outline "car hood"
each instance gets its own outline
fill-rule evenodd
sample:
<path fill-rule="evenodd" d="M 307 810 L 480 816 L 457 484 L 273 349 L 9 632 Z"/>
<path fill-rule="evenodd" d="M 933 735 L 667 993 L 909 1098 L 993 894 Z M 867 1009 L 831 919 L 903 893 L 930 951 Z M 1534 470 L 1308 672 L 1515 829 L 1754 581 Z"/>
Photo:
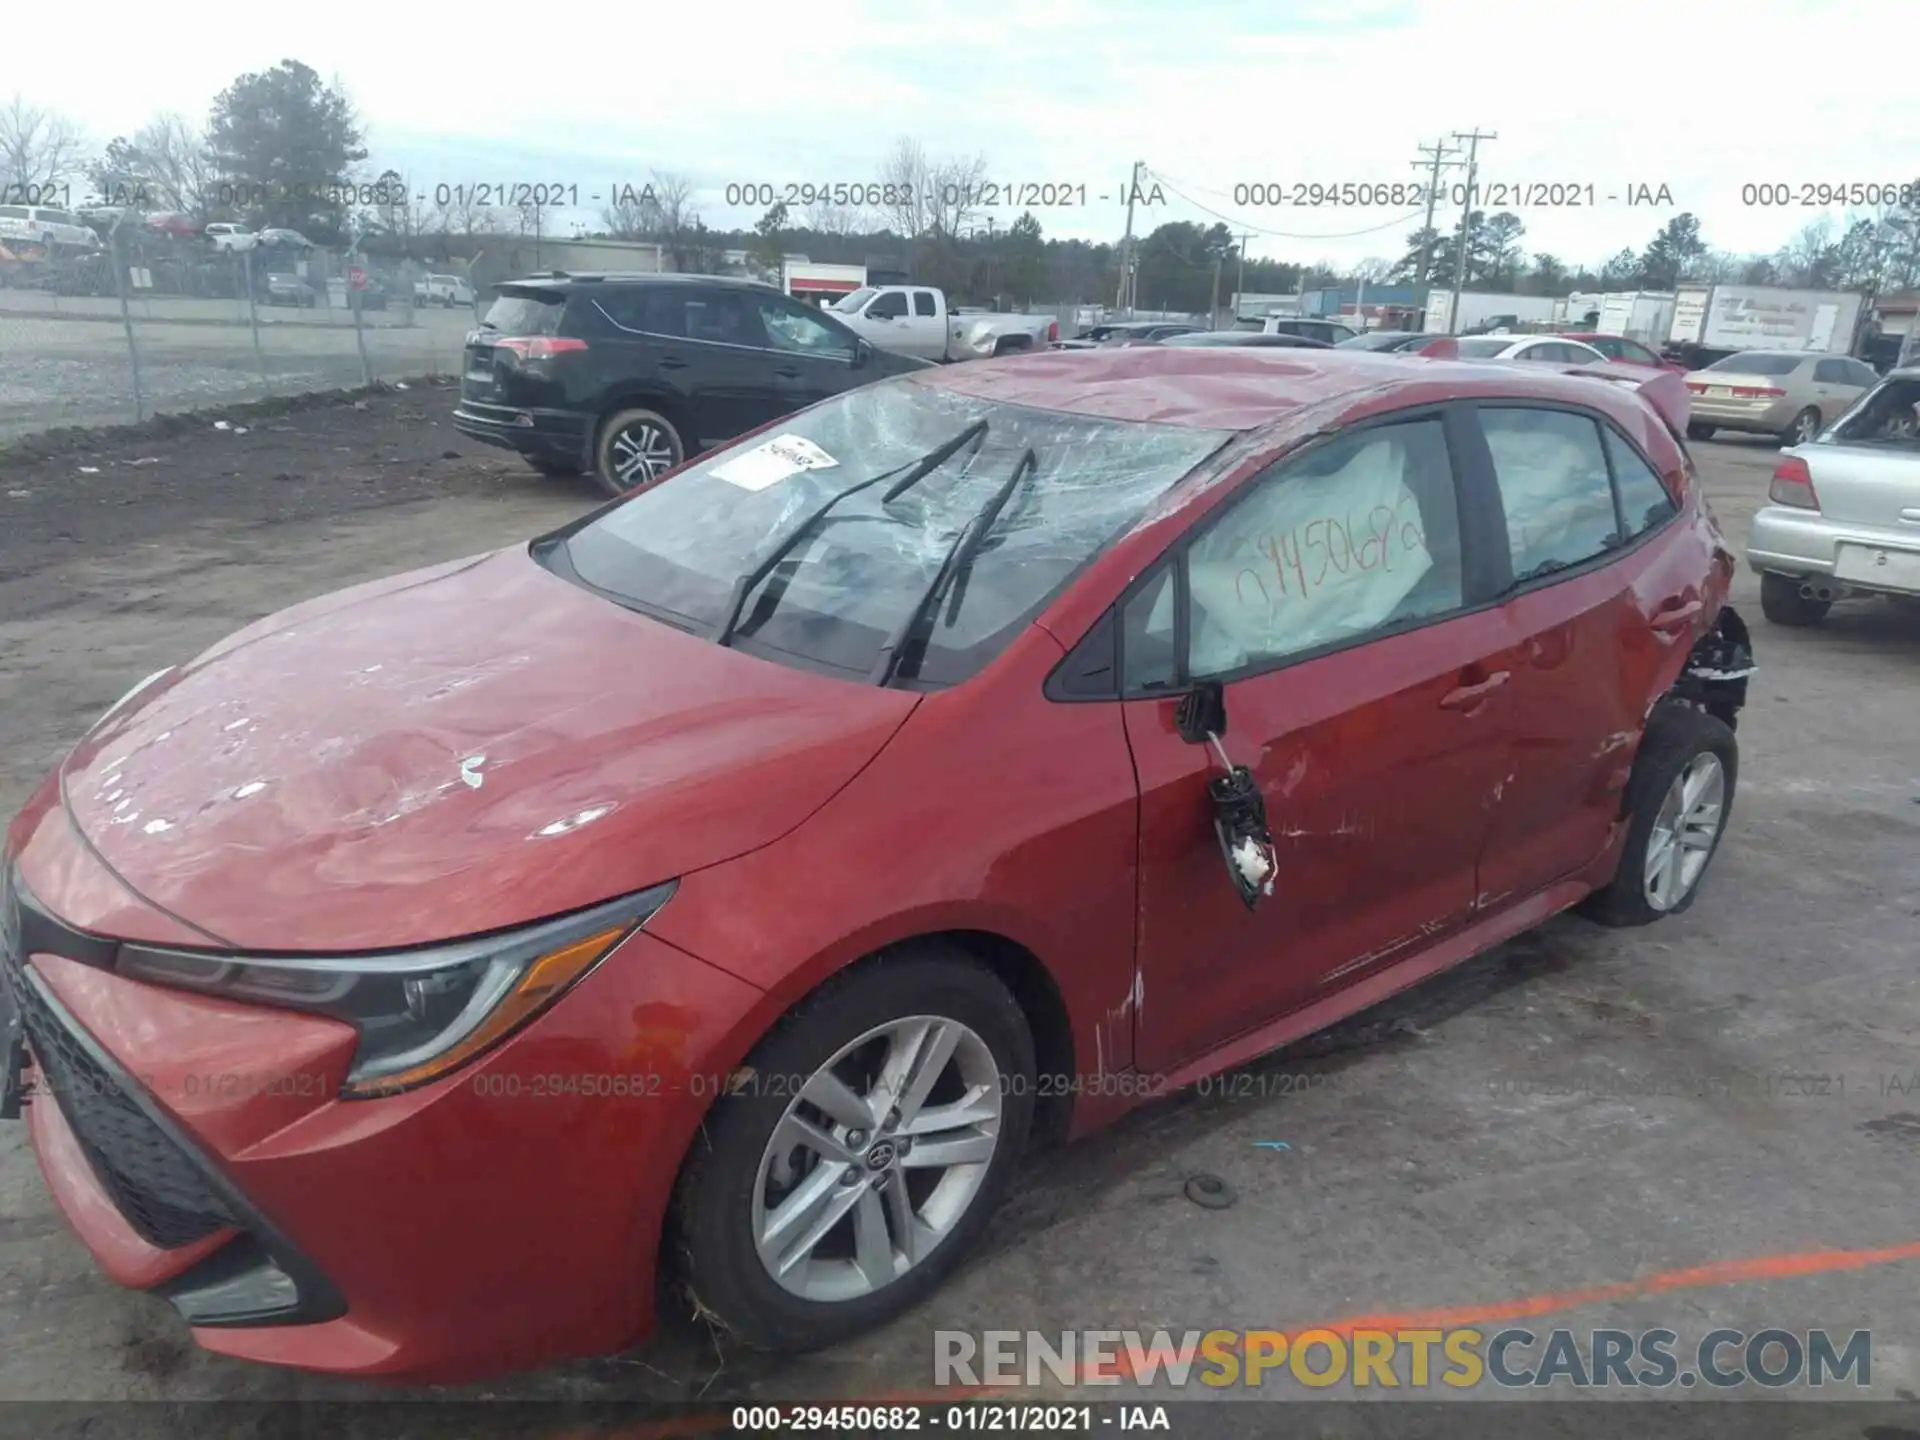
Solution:
<path fill-rule="evenodd" d="M 551 574 L 520 547 L 327 596 L 251 626 L 110 711 L 61 767 L 63 803 L 84 839 L 136 892 L 226 946 L 287 952 L 399 947 L 505 928 L 614 897 L 761 847 L 800 824 L 875 755 L 915 706 L 913 695 L 813 675 L 726 649 L 620 608 Z"/>

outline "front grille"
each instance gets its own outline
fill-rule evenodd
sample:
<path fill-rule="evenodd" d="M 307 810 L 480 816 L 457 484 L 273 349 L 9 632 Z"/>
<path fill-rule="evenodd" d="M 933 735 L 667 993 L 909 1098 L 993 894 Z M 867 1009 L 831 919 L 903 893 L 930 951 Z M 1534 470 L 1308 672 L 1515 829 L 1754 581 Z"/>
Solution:
<path fill-rule="evenodd" d="M 165 1249 L 185 1246 L 233 1223 L 225 1205 L 213 1194 L 199 1169 L 138 1106 L 109 1072 L 96 1061 L 28 979 L 16 939 L 0 953 L 0 979 L 23 1022 L 29 1049 L 38 1068 L 43 1094 L 56 1099 L 95 1174 L 134 1231 L 151 1244 Z M 0 914 L 0 937 L 17 937 L 20 929 L 17 913 Z M 9 887 L 0 896 L 0 912 L 13 912 L 17 903 Z"/>

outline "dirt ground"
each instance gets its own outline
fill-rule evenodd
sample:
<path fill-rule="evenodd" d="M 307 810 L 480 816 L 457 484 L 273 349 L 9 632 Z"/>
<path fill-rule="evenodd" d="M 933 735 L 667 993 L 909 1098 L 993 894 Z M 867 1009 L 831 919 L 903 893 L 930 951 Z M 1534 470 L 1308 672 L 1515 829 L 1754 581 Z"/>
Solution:
<path fill-rule="evenodd" d="M 529 1399 L 859 1393 L 928 1386 L 935 1329 L 1278 1326 L 1445 1309 L 1487 1321 L 1534 1313 L 1533 1327 L 1670 1327 L 1691 1342 L 1713 1327 L 1874 1330 L 1870 1395 L 1911 1398 L 1920 1384 L 1920 1299 L 1913 1285 L 1920 1221 L 1912 1201 L 1920 1146 L 1920 1088 L 1920 771 L 1920 617 L 1881 604 L 1842 605 L 1821 631 L 1785 632 L 1760 621 L 1754 580 L 1743 573 L 1734 597 L 1754 625 L 1758 654 L 1732 826 L 1698 905 L 1648 931 L 1607 932 L 1566 918 L 1256 1068 L 1245 1087 L 1170 1098 L 1071 1150 L 1035 1161 L 979 1258 L 917 1312 L 833 1354 L 782 1367 L 723 1351 L 689 1328 L 640 1351 L 460 1392 Z M 555 526 L 596 502 L 587 482 L 557 482 L 453 435 L 446 392 L 422 387 L 256 419 L 27 459 L 0 454 L 0 810 L 8 814 L 97 714 L 142 676 L 277 608 L 365 578 L 473 553 Z M 50 1206 L 19 1124 L 0 1128 L 0 1400 L 356 1398 L 393 1392 L 242 1364 L 199 1353 L 167 1304 L 108 1284 Z M 1699 446 L 1708 492 L 1739 549 L 1775 455 L 1759 442 Z M 1239 1197 L 1230 1209 L 1199 1209 L 1182 1190 L 1196 1170 L 1225 1177 Z"/>

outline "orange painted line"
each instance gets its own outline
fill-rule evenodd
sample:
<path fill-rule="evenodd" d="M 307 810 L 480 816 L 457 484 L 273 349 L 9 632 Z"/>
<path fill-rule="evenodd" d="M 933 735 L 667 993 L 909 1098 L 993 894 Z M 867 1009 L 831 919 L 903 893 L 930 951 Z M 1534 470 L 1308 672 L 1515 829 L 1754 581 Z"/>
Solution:
<path fill-rule="evenodd" d="M 1279 1332 L 1291 1337 L 1310 1331 L 1324 1331 L 1349 1339 L 1358 1330 L 1453 1329 L 1532 1317 L 1595 1304 L 1695 1289 L 1851 1271 L 1920 1259 L 1920 1240 L 1899 1245 L 1867 1249 L 1796 1252 L 1717 1262 L 1656 1272 L 1625 1282 L 1468 1305 L 1399 1312 L 1381 1312 L 1293 1326 Z M 673 1440 L 715 1433 L 730 1423 L 730 1409 L 693 1414 L 606 1431 L 586 1432 L 571 1427 L 558 1435 L 603 1440 Z M 895 1392 L 875 1397 L 778 1402 L 823 1407 L 961 1403 L 980 1396 L 1005 1392 L 1002 1387 L 983 1386 Z M 1080 1379 L 1133 1376 L 1132 1356 L 1122 1351 L 1110 1365 L 1082 1365 Z M 1150 1347 L 1145 1358 L 1163 1363 L 1180 1357 L 1159 1347 Z"/>
<path fill-rule="evenodd" d="M 1639 1298 L 1678 1291 L 1858 1270 L 1879 1265 L 1920 1260 L 1920 1241 L 1893 1246 L 1854 1250 L 1828 1250 L 1768 1255 L 1655 1272 L 1631 1281 L 1469 1305 L 1400 1312 L 1382 1312 L 1288 1327 L 1280 1332 L 1290 1337 L 1310 1331 L 1325 1331 L 1349 1339 L 1356 1330 L 1452 1329 L 1533 1317 L 1615 1300 Z M 1114 1375 L 1133 1378 L 1133 1357 L 1123 1351 L 1108 1365 L 1095 1364 L 1081 1367 L 1081 1379 Z M 1151 1346 L 1144 1358 L 1163 1363 L 1177 1357 Z"/>

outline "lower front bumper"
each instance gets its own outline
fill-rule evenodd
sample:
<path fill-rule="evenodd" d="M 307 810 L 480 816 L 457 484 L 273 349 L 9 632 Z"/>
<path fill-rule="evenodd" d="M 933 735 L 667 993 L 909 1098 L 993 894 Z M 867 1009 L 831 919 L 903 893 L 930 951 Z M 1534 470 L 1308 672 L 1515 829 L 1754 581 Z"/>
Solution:
<path fill-rule="evenodd" d="M 558 1005 L 478 1062 L 438 1083 L 378 1100 L 337 1100 L 346 1059 L 329 1020 L 244 1006 L 132 982 L 108 969 L 37 951 L 20 970 L 124 1092 L 199 1166 L 232 1221 L 183 1245 L 156 1245 L 140 1236 L 76 1132 L 65 1098 L 39 1087 L 27 1106 L 36 1150 L 50 1190 L 74 1229 L 113 1279 L 169 1298 L 209 1351 L 316 1371 L 413 1382 L 455 1382 L 623 1349 L 652 1331 L 659 1240 L 679 1164 L 714 1093 L 701 1063 L 753 1028 L 761 992 L 641 932 L 626 942 Z"/>

